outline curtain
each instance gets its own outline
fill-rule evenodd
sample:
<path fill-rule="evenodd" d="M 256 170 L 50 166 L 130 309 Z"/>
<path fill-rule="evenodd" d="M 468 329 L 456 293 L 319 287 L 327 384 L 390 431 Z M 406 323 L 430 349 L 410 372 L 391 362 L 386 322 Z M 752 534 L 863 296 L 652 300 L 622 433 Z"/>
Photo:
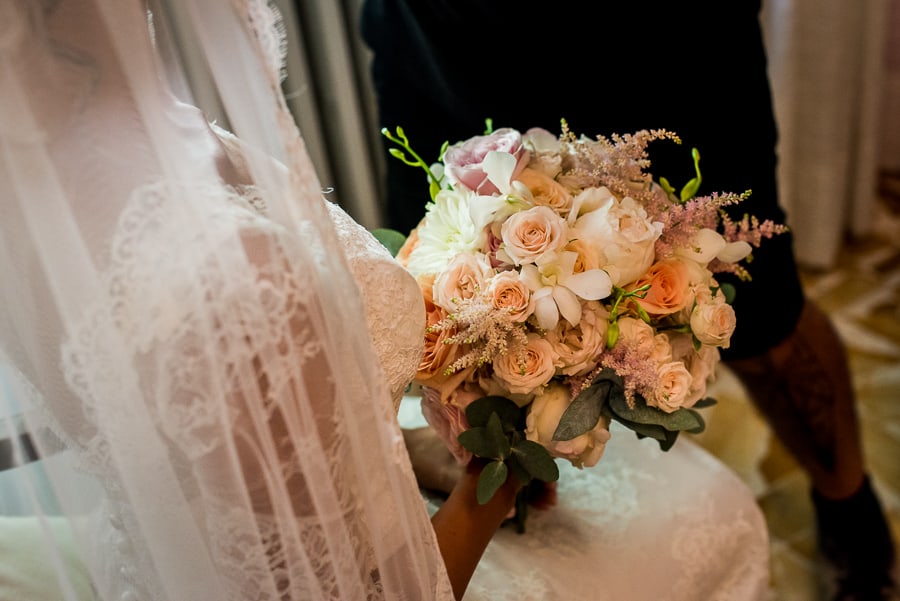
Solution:
<path fill-rule="evenodd" d="M 896 10 L 892 25 L 889 21 L 890 0 L 765 0 L 762 19 L 767 45 L 776 114 L 780 131 L 780 195 L 795 233 L 795 248 L 799 262 L 806 267 L 826 269 L 835 265 L 846 236 L 863 237 L 873 231 L 877 214 L 878 173 L 888 158 L 880 149 L 885 140 L 894 140 L 900 132 L 900 124 L 896 117 L 896 96 L 892 99 L 883 94 L 886 75 L 885 51 L 889 28 L 897 31 Z"/>

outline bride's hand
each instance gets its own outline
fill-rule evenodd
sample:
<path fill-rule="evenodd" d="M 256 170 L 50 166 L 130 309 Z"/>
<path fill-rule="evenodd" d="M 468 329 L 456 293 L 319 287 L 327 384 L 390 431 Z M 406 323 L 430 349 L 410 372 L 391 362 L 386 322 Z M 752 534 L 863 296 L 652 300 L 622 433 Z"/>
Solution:
<path fill-rule="evenodd" d="M 464 466 L 460 465 L 437 434 L 435 430 L 429 426 L 403 430 L 404 440 L 412 462 L 413 470 L 420 488 L 444 495 L 448 495 L 465 470 Z M 556 504 L 557 499 L 556 482 L 546 483 L 533 480 L 526 489 L 526 497 L 528 504 L 538 509 L 547 509 Z"/>

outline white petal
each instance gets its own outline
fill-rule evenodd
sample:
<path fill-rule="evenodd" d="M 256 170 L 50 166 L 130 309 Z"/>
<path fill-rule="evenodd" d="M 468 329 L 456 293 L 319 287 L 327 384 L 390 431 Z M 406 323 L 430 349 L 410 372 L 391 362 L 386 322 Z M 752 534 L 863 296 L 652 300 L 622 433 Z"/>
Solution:
<path fill-rule="evenodd" d="M 728 243 L 716 256 L 717 259 L 727 263 L 733 263 L 741 260 L 748 256 L 752 250 L 751 244 L 745 241 L 735 241 L 737 242 Z"/>
<path fill-rule="evenodd" d="M 574 274 L 565 279 L 564 285 L 582 299 L 589 300 L 600 300 L 608 297 L 612 290 L 612 282 L 610 276 L 606 271 L 599 269 L 594 269 L 583 272 Z"/>
<path fill-rule="evenodd" d="M 519 279 L 532 291 L 539 291 L 543 286 L 543 285 L 540 273 L 537 267 L 531 264 L 526 264 L 521 267 Z"/>
<path fill-rule="evenodd" d="M 703 228 L 697 232 L 692 241 L 692 247 L 679 249 L 676 254 L 693 260 L 704 265 L 713 259 L 726 246 L 726 242 L 723 236 L 711 229 L 707 228 Z"/>
<path fill-rule="evenodd" d="M 479 230 L 492 221 L 495 213 L 506 205 L 505 197 L 493 196 L 477 196 L 470 199 L 469 206 L 469 215 L 474 225 Z"/>
<path fill-rule="evenodd" d="M 553 298 L 555 299 L 559 312 L 568 322 L 574 326 L 580 322 L 582 311 L 581 305 L 576 294 L 564 286 L 557 286 L 553 288 Z"/>
<path fill-rule="evenodd" d="M 496 186 L 498 190 L 505 194 L 510 191 L 510 182 L 517 162 L 515 157 L 510 153 L 498 151 L 489 151 L 485 157 L 482 164 L 485 172 L 489 180 Z"/>
<path fill-rule="evenodd" d="M 547 295 L 542 298 L 536 299 L 534 315 L 537 319 L 539 325 L 542 329 L 551 330 L 555 328 L 558 322 L 559 316 L 559 311 L 556 303 L 551 295 Z"/>

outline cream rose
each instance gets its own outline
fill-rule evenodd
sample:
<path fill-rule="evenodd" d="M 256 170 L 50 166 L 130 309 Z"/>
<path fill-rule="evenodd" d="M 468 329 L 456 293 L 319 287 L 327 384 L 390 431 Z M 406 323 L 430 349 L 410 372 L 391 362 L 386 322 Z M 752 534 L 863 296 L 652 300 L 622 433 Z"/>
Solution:
<path fill-rule="evenodd" d="M 534 398 L 526 418 L 526 438 L 545 447 L 551 455 L 569 460 L 576 467 L 592 467 L 599 461 L 611 436 L 608 429 L 610 421 L 602 416 L 596 426 L 590 431 L 568 441 L 553 441 L 552 437 L 557 428 L 562 415 L 571 403 L 572 399 L 569 387 L 554 382 L 547 386 L 545 390 Z"/>
<path fill-rule="evenodd" d="M 511 270 L 500 272 L 492 278 L 489 289 L 492 306 L 497 309 L 506 311 L 512 320 L 518 322 L 524 322 L 534 311 L 534 300 L 530 289 L 519 277 L 518 272 Z"/>
<path fill-rule="evenodd" d="M 635 280 L 645 273 L 653 263 L 655 254 L 655 243 L 661 234 L 663 225 L 661 222 L 651 222 L 642 206 L 630 197 L 626 197 L 621 202 L 611 198 L 602 206 L 594 210 L 584 213 L 575 221 L 570 238 L 583 240 L 590 245 L 603 249 L 606 263 L 600 267 L 608 272 L 614 285 L 623 286 Z"/>
<path fill-rule="evenodd" d="M 657 373 L 658 381 L 652 392 L 646 399 L 648 405 L 656 407 L 668 413 L 673 412 L 684 406 L 691 389 L 692 376 L 682 361 L 674 361 L 660 365 Z"/>
<path fill-rule="evenodd" d="M 539 206 L 512 214 L 503 224 L 501 228 L 501 237 L 503 241 L 502 251 L 517 265 L 535 262 L 546 253 L 554 253 L 562 248 L 567 242 L 568 228 L 565 221 L 549 207 L 543 206 Z"/>
<path fill-rule="evenodd" d="M 693 334 L 704 344 L 725 348 L 730 347 L 730 340 L 736 325 L 736 317 L 733 308 L 718 295 L 713 301 L 695 305 L 690 318 L 690 324 Z"/>
<path fill-rule="evenodd" d="M 455 256 L 448 265 L 435 279 L 433 296 L 434 302 L 449 312 L 453 313 L 458 310 L 460 300 L 470 299 L 479 294 L 485 287 L 486 283 L 494 272 L 487 257 L 479 252 L 473 254 L 460 254 Z"/>
<path fill-rule="evenodd" d="M 534 392 L 548 383 L 555 373 L 555 365 L 556 357 L 551 344 L 545 339 L 534 333 L 527 335 L 526 345 L 510 349 L 507 353 L 496 358 L 493 363 L 493 377 L 511 393 L 529 394 Z"/>

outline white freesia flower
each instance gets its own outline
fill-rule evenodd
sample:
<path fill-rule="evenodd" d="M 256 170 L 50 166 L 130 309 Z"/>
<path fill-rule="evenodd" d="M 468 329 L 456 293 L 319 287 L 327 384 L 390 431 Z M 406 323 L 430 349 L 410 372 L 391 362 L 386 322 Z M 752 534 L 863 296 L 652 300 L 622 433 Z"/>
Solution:
<path fill-rule="evenodd" d="M 467 191 L 445 190 L 440 191 L 428 206 L 425 222 L 418 232 L 418 243 L 409 255 L 407 270 L 415 277 L 425 274 L 437 274 L 444 270 L 451 260 L 459 254 L 476 252 L 483 246 L 485 233 L 473 223 L 469 213 L 469 208 L 474 194 Z"/>
<path fill-rule="evenodd" d="M 726 263 L 733 263 L 741 260 L 751 253 L 752 248 L 749 243 L 742 241 L 728 243 L 720 233 L 708 228 L 701 228 L 692 239 L 690 247 L 676 249 L 675 254 L 681 257 L 690 259 L 702 265 L 707 265 L 714 257 Z"/>
<path fill-rule="evenodd" d="M 579 325 L 582 313 L 580 298 L 586 300 L 598 300 L 608 297 L 612 289 L 612 283 L 608 274 L 599 268 L 577 273 L 573 272 L 577 257 L 577 253 L 565 251 L 561 253 L 546 253 L 537 264 L 522 265 L 521 278 L 532 291 L 535 304 L 534 314 L 540 327 L 545 330 L 552 330 L 558 323 L 560 315 L 573 325 Z"/>

